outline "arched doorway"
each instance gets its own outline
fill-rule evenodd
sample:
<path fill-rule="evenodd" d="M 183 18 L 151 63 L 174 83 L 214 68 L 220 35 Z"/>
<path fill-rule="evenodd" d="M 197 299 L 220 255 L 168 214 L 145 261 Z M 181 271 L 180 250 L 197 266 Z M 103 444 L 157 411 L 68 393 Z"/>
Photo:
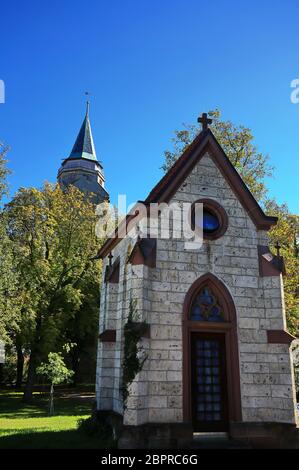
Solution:
<path fill-rule="evenodd" d="M 193 431 L 203 432 L 228 431 L 230 423 L 241 421 L 241 402 L 236 313 L 233 300 L 225 285 L 213 274 L 209 273 L 195 281 L 188 291 L 184 301 L 183 322 L 183 395 L 184 422 L 192 422 Z"/>

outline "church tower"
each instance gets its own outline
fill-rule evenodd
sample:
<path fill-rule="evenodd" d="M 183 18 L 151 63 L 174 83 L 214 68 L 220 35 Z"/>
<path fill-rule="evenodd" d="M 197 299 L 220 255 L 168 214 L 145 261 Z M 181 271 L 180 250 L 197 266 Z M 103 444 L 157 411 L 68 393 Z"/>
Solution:
<path fill-rule="evenodd" d="M 87 194 L 93 193 L 95 202 L 98 204 L 104 201 L 104 200 L 109 201 L 109 195 L 104 187 L 105 177 L 104 179 L 103 167 L 97 159 L 95 148 L 92 135 L 89 117 L 89 103 L 87 100 L 86 114 L 77 138 L 70 154 L 63 162 L 58 171 L 58 181 L 61 187 L 65 188 L 70 185 L 74 185 L 83 192 Z"/>

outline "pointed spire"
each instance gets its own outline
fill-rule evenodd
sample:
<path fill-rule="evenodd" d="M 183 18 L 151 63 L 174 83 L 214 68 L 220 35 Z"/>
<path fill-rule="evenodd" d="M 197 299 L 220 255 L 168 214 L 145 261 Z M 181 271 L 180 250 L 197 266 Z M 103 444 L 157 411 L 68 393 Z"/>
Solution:
<path fill-rule="evenodd" d="M 92 135 L 89 117 L 89 111 L 90 103 L 91 102 L 87 101 L 86 106 L 86 114 L 80 130 L 74 145 L 70 154 L 68 158 L 74 158 L 78 159 L 82 158 L 97 161 L 96 153 Z"/>
<path fill-rule="evenodd" d="M 86 117 L 90 118 L 89 117 L 89 114 L 90 102 L 91 101 L 87 100 L 86 105 Z"/>

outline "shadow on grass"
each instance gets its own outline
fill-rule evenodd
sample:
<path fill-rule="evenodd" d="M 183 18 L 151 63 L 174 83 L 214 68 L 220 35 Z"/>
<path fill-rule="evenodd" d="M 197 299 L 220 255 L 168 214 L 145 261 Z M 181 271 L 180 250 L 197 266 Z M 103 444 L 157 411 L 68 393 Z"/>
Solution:
<path fill-rule="evenodd" d="M 31 404 L 26 404 L 22 402 L 22 393 L 5 390 L 0 390 L 0 420 L 2 420 L 1 426 L 0 449 L 107 449 L 115 447 L 114 443 L 110 436 L 104 432 L 89 436 L 80 429 L 73 429 L 74 423 L 82 417 L 91 415 L 93 401 L 93 397 L 82 397 L 77 393 L 75 397 L 68 394 L 58 395 L 54 399 L 55 410 L 53 418 L 42 423 L 34 418 L 48 418 L 48 394 L 42 393 L 35 393 Z M 72 418 L 70 421 L 64 419 L 64 426 L 70 426 L 70 429 L 59 430 L 59 417 Z M 28 425 L 27 429 L 23 429 L 26 419 L 32 419 L 32 423 L 27 421 Z M 43 424 L 48 429 L 42 429 Z"/>
<path fill-rule="evenodd" d="M 40 432 L 34 432 L 27 430 L 17 434 L 2 436 L 0 439 L 0 449 L 76 449 L 74 448 L 83 449 L 104 449 L 115 448 L 115 443 L 109 439 L 98 437 L 90 437 L 77 430 L 61 431 L 52 432 L 48 431 Z M 6 432 L 3 428 L 1 431 Z M 7 430 L 8 432 L 12 430 Z"/>
<path fill-rule="evenodd" d="M 35 396 L 31 404 L 26 404 L 22 402 L 21 396 L 10 396 L 0 397 L 0 418 L 11 419 L 20 419 L 44 417 L 48 417 L 48 397 L 42 396 Z M 92 408 L 92 401 L 86 400 L 74 399 L 57 397 L 54 401 L 55 412 L 54 415 L 65 416 L 71 416 L 75 415 L 79 417 L 90 413 Z"/>

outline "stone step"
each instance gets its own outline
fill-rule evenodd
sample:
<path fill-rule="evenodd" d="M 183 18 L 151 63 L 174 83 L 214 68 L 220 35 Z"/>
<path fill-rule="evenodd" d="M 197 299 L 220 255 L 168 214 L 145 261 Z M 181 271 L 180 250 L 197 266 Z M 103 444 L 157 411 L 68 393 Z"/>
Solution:
<path fill-rule="evenodd" d="M 240 442 L 232 440 L 220 441 L 222 440 L 215 440 L 210 439 L 212 440 L 207 440 L 204 442 L 197 441 L 193 441 L 191 445 L 190 444 L 190 449 L 247 449 L 251 448 L 250 446 Z"/>
<path fill-rule="evenodd" d="M 241 449 L 250 448 L 249 446 L 243 443 L 229 437 L 227 433 L 194 433 L 193 441 L 190 445 L 190 449 Z"/>

